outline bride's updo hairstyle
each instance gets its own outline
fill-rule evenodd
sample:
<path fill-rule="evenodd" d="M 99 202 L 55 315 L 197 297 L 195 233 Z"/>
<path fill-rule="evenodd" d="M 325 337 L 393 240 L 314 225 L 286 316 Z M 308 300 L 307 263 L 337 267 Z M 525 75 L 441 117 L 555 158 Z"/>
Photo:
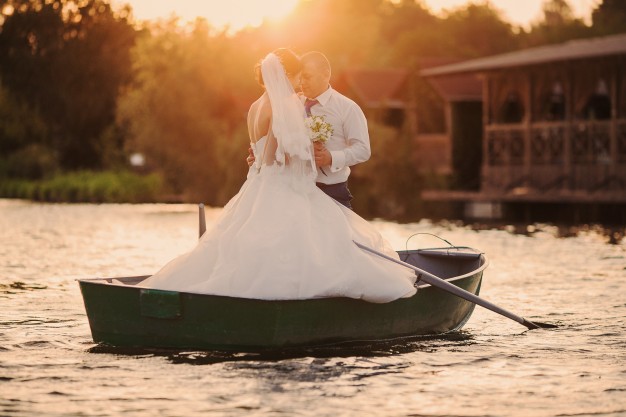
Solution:
<path fill-rule="evenodd" d="M 287 75 L 291 77 L 299 73 L 302 69 L 302 65 L 299 58 L 294 52 L 289 49 L 285 48 L 279 48 L 271 52 L 278 57 Z M 260 85 L 264 87 L 264 84 L 261 69 L 261 60 L 255 66 L 255 76 L 257 81 Z"/>

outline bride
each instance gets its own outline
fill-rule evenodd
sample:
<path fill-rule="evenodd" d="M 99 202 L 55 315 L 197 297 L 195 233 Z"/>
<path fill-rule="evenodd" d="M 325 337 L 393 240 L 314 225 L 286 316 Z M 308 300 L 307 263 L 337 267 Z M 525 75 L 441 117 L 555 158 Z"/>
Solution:
<path fill-rule="evenodd" d="M 305 126 L 305 109 L 294 89 L 299 85 L 300 65 L 298 58 L 289 50 L 281 49 L 267 55 L 261 62 L 262 83 L 265 87 L 265 93 L 251 105 L 248 116 L 249 137 L 256 161 L 238 194 L 231 199 L 212 228 L 204 234 L 195 248 L 168 263 L 158 272 L 141 283 L 141 287 L 247 298 L 275 300 L 329 297 L 348 297 L 381 303 L 415 294 L 415 275 L 413 271 L 365 252 L 354 244 L 353 240 L 396 258 L 397 254 L 375 229 L 366 221 L 328 196 L 315 185 L 316 169 L 312 144 Z"/>

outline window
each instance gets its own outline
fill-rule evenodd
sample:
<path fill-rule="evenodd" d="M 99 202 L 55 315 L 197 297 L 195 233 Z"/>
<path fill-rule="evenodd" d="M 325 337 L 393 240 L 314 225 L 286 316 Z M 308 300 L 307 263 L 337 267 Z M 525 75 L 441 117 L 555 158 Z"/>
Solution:
<path fill-rule="evenodd" d="M 522 101 L 518 92 L 511 89 L 507 94 L 500 109 L 499 116 L 498 118 L 500 123 L 508 124 L 519 123 L 523 121 L 525 110 Z"/>
<path fill-rule="evenodd" d="M 553 83 L 544 103 L 545 108 L 543 120 L 556 121 L 560 121 L 565 119 L 565 95 L 563 86 L 559 80 Z"/>
<path fill-rule="evenodd" d="M 588 96 L 582 109 L 582 113 L 581 115 L 583 119 L 592 120 L 606 120 L 611 118 L 611 102 L 609 94 L 609 90 L 607 86 L 607 82 L 602 78 L 600 78 L 597 83 L 595 90 Z"/>

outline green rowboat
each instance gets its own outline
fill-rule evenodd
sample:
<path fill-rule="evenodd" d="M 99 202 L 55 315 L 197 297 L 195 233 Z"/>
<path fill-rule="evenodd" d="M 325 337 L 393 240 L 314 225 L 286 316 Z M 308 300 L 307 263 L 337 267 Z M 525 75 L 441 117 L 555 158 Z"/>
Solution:
<path fill-rule="evenodd" d="M 460 329 L 468 321 L 475 304 L 419 281 L 415 284 L 419 290 L 414 296 L 383 304 L 379 304 L 348 298 L 325 298 L 302 300 L 258 300 L 142 288 L 141 282 L 149 276 L 134 277 L 83 279 L 79 282 L 94 342 L 123 347 L 195 349 L 210 350 L 255 351 L 354 342 L 378 341 L 412 336 L 441 334 Z M 402 260 L 439 277 L 478 296 L 484 269 L 489 265 L 484 254 L 469 248 L 452 247 L 397 252 Z"/>

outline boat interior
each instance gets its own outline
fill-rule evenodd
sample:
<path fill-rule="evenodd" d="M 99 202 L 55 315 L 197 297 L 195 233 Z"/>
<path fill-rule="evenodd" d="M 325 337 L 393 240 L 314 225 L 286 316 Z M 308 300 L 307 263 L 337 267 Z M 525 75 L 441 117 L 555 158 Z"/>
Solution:
<path fill-rule="evenodd" d="M 483 253 L 472 248 L 466 247 L 455 247 L 434 248 L 398 251 L 398 254 L 401 260 L 426 271 L 440 278 L 448 280 L 452 280 L 476 273 L 481 270 L 487 267 L 487 260 Z M 136 285 L 140 283 L 150 275 L 137 276 L 112 278 L 97 278 L 92 281 L 98 281 L 104 284 L 123 285 Z M 418 286 L 425 286 L 429 284 L 423 283 Z"/>
<path fill-rule="evenodd" d="M 487 267 L 487 259 L 482 252 L 472 248 L 452 246 L 444 248 L 433 248 L 402 251 L 398 251 L 401 260 L 426 271 L 442 279 L 451 280 L 474 274 Z"/>

